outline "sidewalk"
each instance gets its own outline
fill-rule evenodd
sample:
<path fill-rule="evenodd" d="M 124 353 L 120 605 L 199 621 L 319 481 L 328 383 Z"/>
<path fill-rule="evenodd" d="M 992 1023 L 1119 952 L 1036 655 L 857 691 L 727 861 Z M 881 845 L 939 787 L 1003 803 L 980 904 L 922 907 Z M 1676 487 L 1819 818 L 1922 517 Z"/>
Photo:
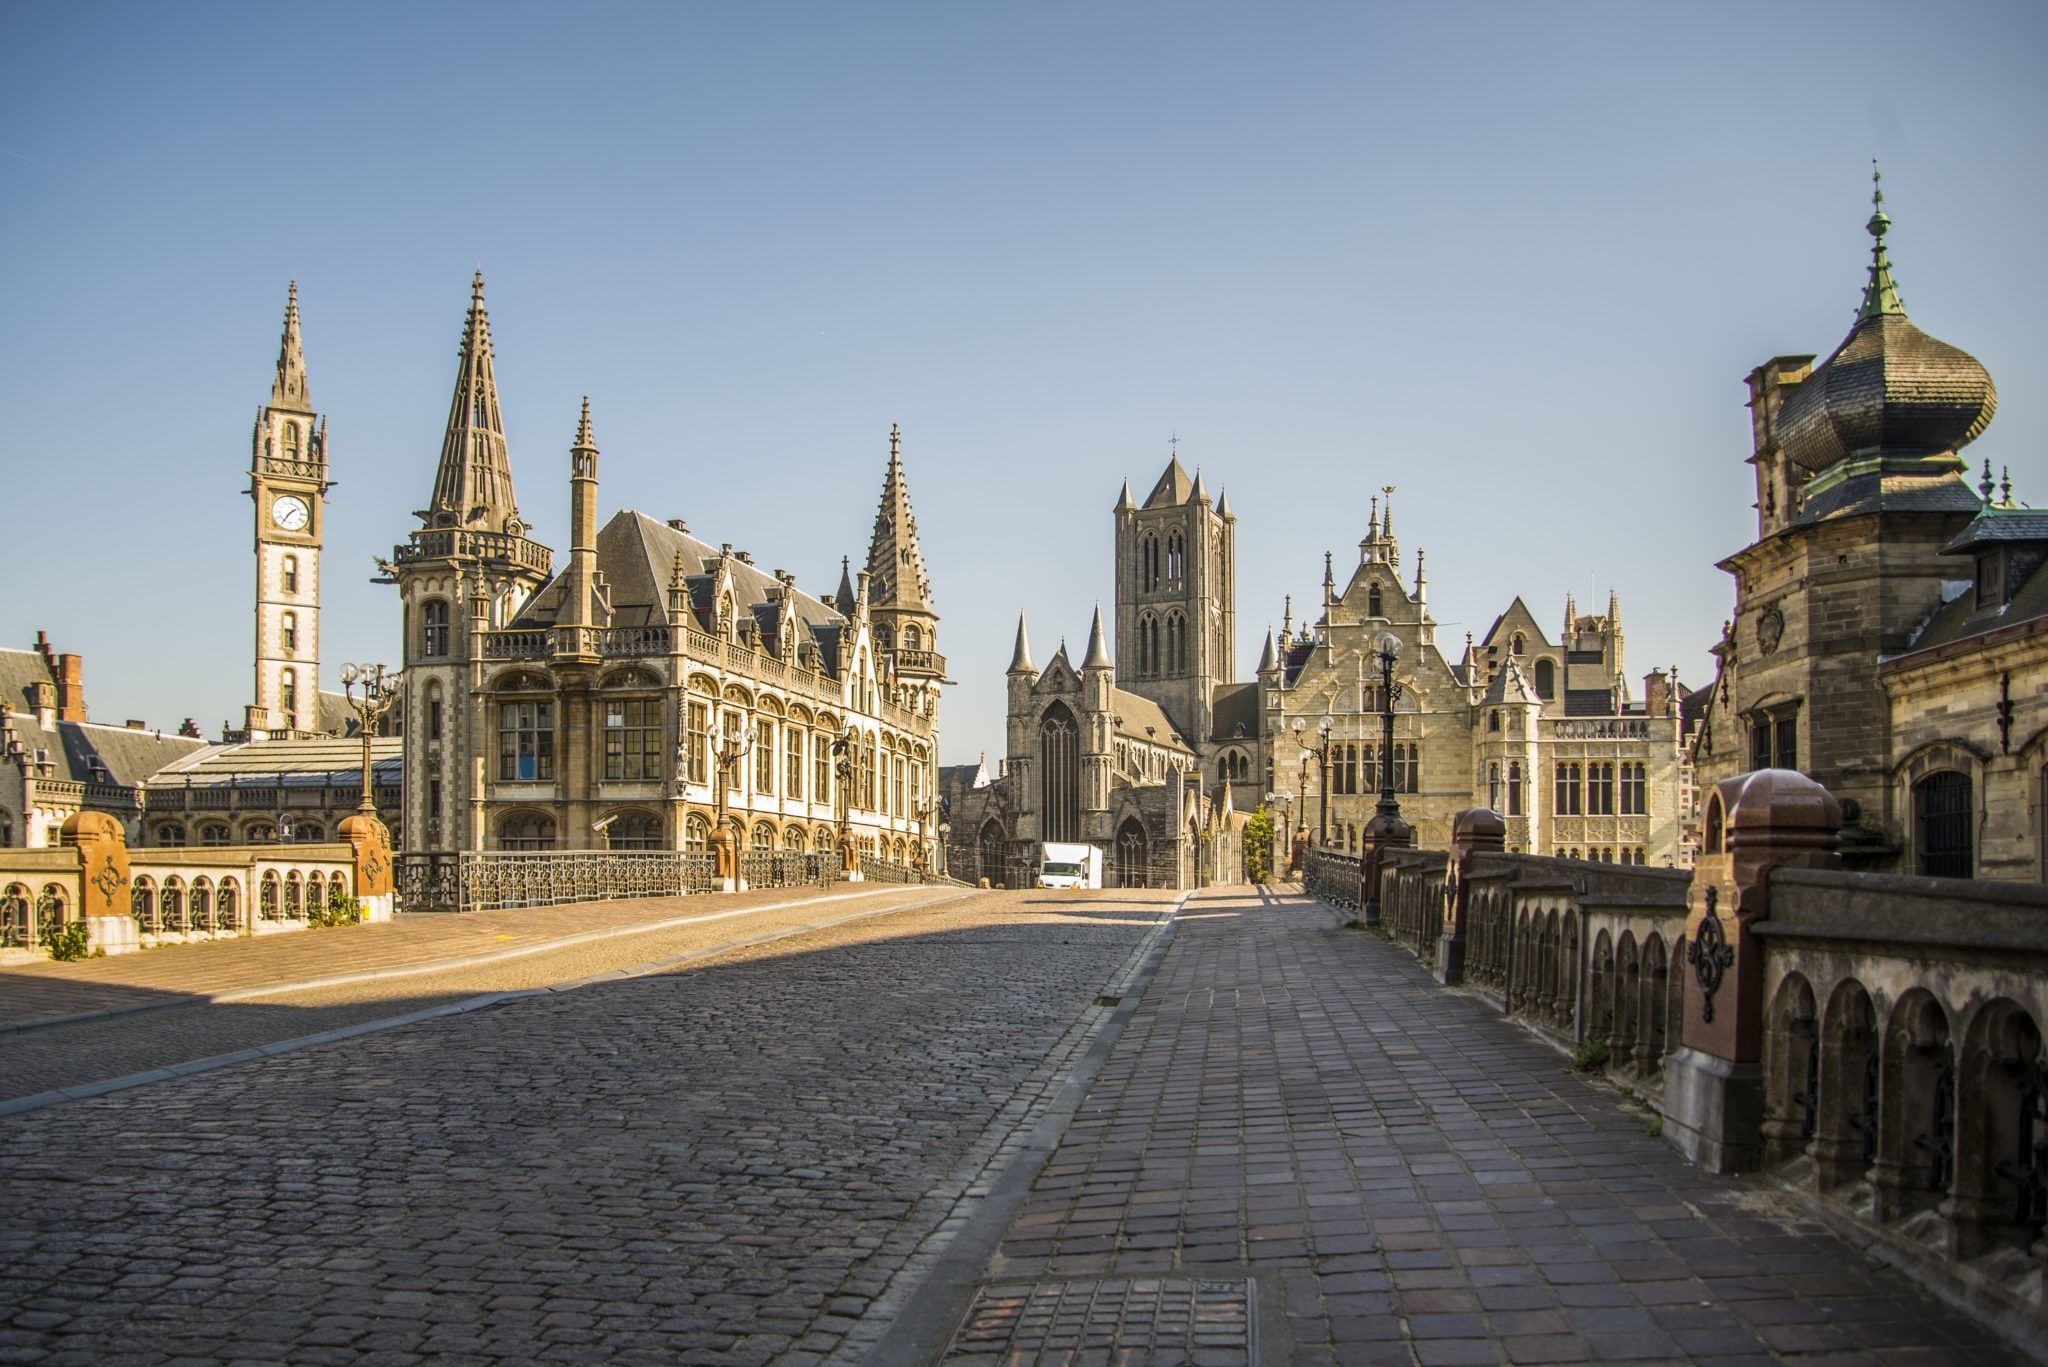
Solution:
<path fill-rule="evenodd" d="M 202 1001 L 232 1001 L 359 976 L 377 976 L 491 961 L 608 936 L 642 933 L 677 921 L 806 901 L 903 892 L 907 885 L 838 884 L 832 887 L 786 887 L 727 894 L 596 902 L 462 914 L 418 914 L 372 925 L 291 932 L 159 947 L 130 954 L 65 963 L 43 962 L 0 967 L 0 1034 Z"/>
<path fill-rule="evenodd" d="M 1715 1177 L 1690 1166 L 1609 1090 L 1571 1074 L 1555 1052 L 1475 1000 L 1439 987 L 1406 950 L 1360 932 L 1335 929 L 1336 916 L 1309 898 L 1242 888 L 1203 891 L 1188 903 L 1167 956 L 1006 1235 L 943 1360 L 951 1367 L 1081 1362 L 1233 1364 L 1712 1362 L 1810 1361 L 1948 1364 L 2024 1362 L 1987 1331 L 1861 1255 L 1760 1183 Z"/>

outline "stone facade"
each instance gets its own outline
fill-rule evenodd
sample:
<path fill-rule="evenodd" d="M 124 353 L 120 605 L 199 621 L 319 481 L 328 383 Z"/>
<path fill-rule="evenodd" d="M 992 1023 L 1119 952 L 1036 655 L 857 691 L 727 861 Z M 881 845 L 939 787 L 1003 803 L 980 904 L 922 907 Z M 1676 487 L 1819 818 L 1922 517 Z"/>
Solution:
<path fill-rule="evenodd" d="M 473 293 L 442 457 L 422 524 L 385 566 L 401 597 L 404 636 L 406 849 L 418 853 L 494 850 L 705 849 L 719 830 L 747 848 L 831 852 L 848 836 L 857 853 L 903 865 L 928 865 L 936 837 L 936 740 L 944 658 L 895 433 L 866 568 L 828 599 L 800 592 L 791 573 L 757 569 L 750 554 L 693 537 L 684 524 L 622 510 L 598 528 L 598 456 L 587 402 L 569 453 L 571 546 L 567 566 L 554 573 L 552 552 L 530 539 L 515 500 L 479 275 Z"/>

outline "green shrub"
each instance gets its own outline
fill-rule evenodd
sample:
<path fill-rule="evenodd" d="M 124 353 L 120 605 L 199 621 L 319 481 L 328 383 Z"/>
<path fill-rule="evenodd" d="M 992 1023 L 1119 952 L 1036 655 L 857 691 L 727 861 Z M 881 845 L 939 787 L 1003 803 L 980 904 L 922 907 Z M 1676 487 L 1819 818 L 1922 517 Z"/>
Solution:
<path fill-rule="evenodd" d="M 1274 830 L 1271 815 L 1264 806 L 1259 806 L 1248 819 L 1242 833 L 1245 876 L 1248 882 L 1256 884 L 1266 882 L 1271 876 L 1271 859 Z"/>
<path fill-rule="evenodd" d="M 363 918 L 362 905 L 360 899 L 348 893 L 343 885 L 337 883 L 331 886 L 324 906 L 316 906 L 309 909 L 309 925 L 316 927 L 331 927 L 359 924 Z"/>
<path fill-rule="evenodd" d="M 40 938 L 54 960 L 62 962 L 78 961 L 94 956 L 89 946 L 90 930 L 83 918 L 58 925 L 47 925 L 43 927 Z"/>
<path fill-rule="evenodd" d="M 1663 1116 L 1659 1114 L 1651 1117 L 1646 1126 L 1646 1132 L 1649 1137 L 1661 1137 L 1663 1126 Z"/>
<path fill-rule="evenodd" d="M 1582 1043 L 1571 1057 L 1570 1065 L 1574 1072 L 1592 1072 L 1604 1068 L 1611 1058 L 1609 1048 L 1605 1038 L 1595 1038 Z"/>

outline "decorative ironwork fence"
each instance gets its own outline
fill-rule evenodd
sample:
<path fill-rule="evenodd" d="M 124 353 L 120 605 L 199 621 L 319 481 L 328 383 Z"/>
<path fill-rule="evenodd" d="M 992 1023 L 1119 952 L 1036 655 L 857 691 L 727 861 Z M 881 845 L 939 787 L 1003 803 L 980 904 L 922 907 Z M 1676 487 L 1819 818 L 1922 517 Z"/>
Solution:
<path fill-rule="evenodd" d="M 1311 848 L 1306 858 L 1303 876 L 1303 887 L 1306 892 L 1333 906 L 1354 910 L 1358 908 L 1362 858 L 1326 849 Z"/>
<path fill-rule="evenodd" d="M 751 888 L 814 885 L 823 886 L 835 881 L 838 871 L 838 858 L 832 854 L 750 849 L 742 852 L 740 858 L 740 875 Z"/>
<path fill-rule="evenodd" d="M 718 886 L 714 857 L 708 853 L 672 851 L 488 851 L 439 854 L 407 854 L 397 857 L 397 894 L 400 908 L 407 911 L 475 911 L 604 900 L 669 896 L 709 890 Z"/>
<path fill-rule="evenodd" d="M 912 866 L 894 863 L 863 855 L 860 860 L 860 868 L 865 881 L 908 884 L 922 883 L 928 881 L 923 871 Z"/>

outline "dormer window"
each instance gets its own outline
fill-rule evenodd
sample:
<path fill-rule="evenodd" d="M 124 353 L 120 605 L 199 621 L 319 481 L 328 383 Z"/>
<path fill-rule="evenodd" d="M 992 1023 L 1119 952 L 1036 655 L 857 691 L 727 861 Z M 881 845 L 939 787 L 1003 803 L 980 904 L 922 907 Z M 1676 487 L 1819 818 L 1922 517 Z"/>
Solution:
<path fill-rule="evenodd" d="M 1976 558 L 1975 593 L 1975 607 L 1979 609 L 2004 606 L 2008 600 L 2005 593 L 2005 558 L 2002 548 L 1980 553 Z"/>

